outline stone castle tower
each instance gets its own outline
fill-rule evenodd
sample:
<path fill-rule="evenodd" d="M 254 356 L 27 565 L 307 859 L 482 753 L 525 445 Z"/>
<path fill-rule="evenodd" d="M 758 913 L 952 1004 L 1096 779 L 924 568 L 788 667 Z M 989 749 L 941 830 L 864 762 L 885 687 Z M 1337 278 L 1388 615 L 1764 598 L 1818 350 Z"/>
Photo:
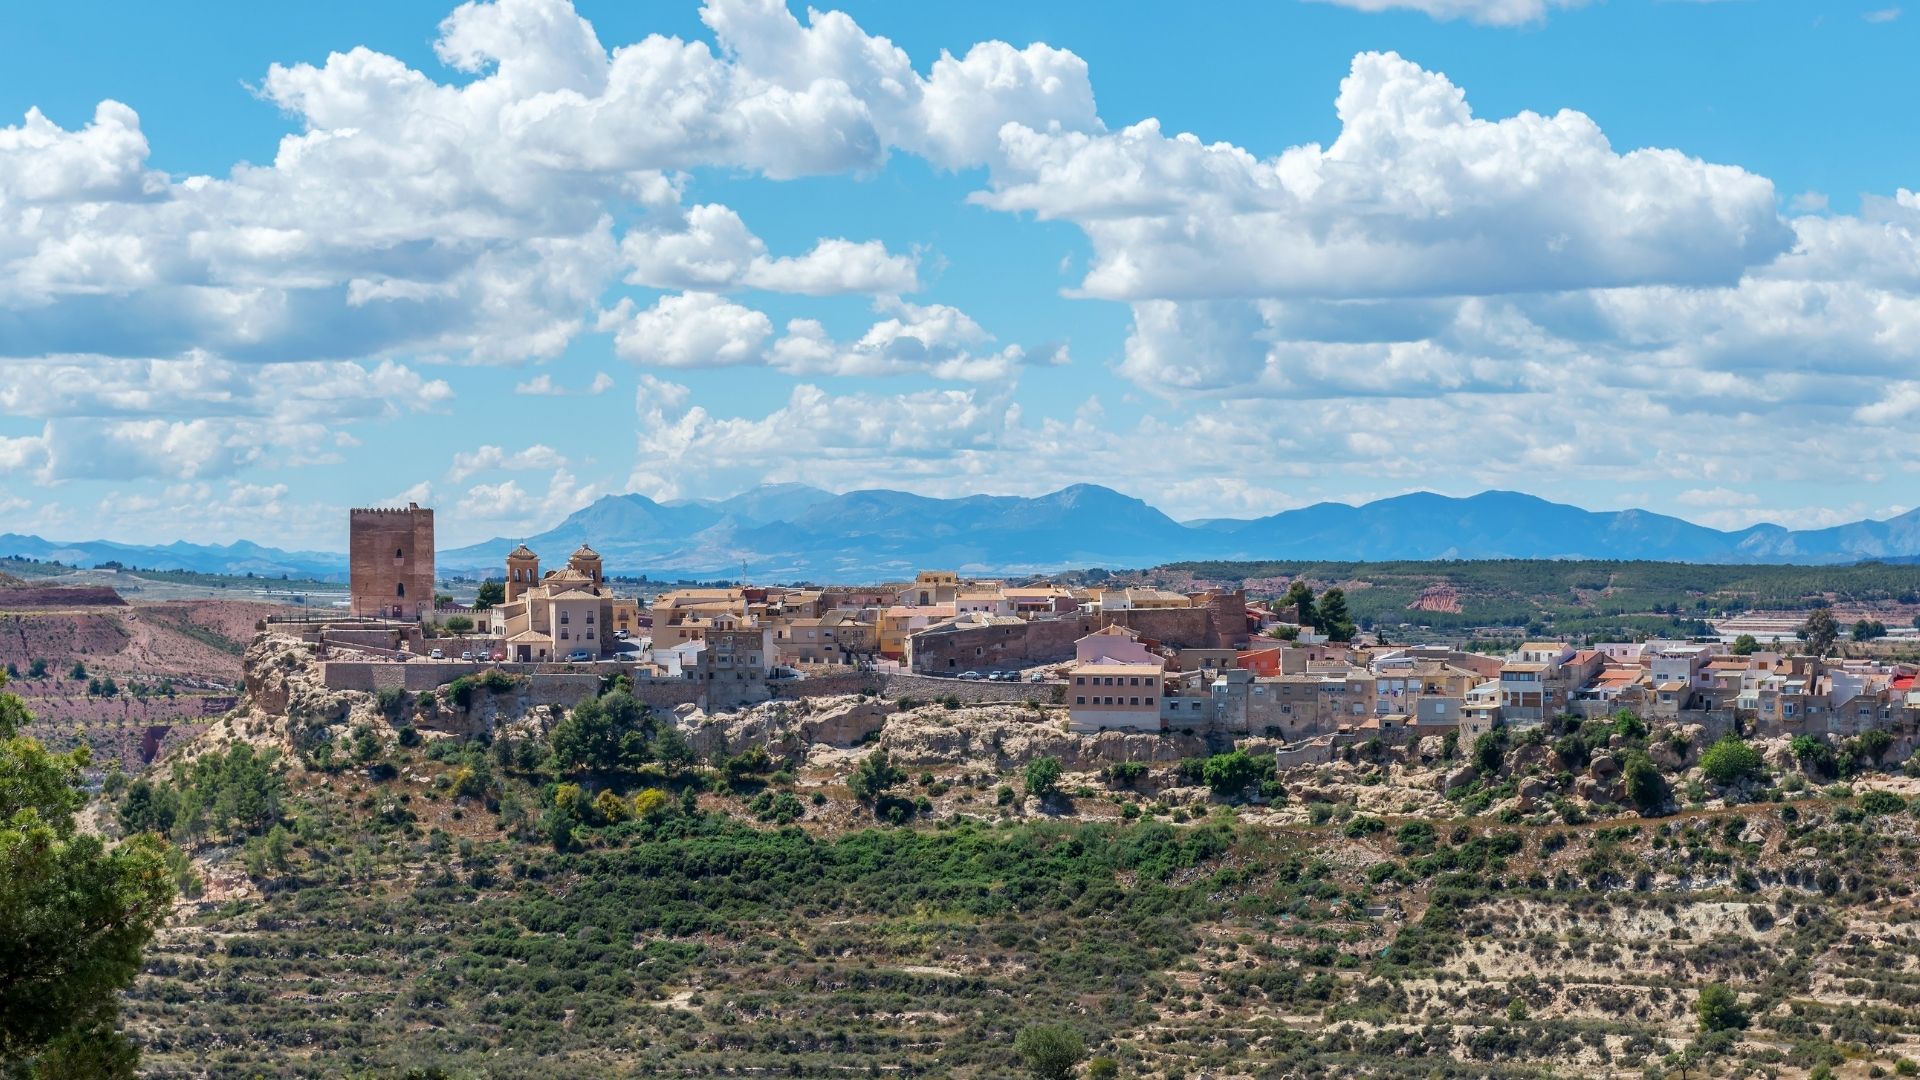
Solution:
<path fill-rule="evenodd" d="M 354 508 L 350 510 L 350 606 L 352 615 L 418 620 L 432 617 L 436 584 L 433 511 L 410 502 L 405 509 Z"/>

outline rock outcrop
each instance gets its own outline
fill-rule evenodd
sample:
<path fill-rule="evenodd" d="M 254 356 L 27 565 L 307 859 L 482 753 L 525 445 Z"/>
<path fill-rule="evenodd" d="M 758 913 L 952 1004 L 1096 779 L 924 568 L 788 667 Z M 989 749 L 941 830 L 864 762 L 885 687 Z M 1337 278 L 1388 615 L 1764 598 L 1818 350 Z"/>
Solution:
<path fill-rule="evenodd" d="M 876 740 L 900 766 L 919 768 L 976 765 L 997 770 L 1015 769 L 1040 756 L 1056 756 L 1067 771 L 1093 771 L 1115 762 L 1169 763 L 1210 752 L 1205 740 L 1197 736 L 1114 732 L 1085 736 L 1065 732 L 1060 713 L 1013 705 L 980 705 L 954 709 L 928 704 L 904 712 L 882 699 L 849 696 L 766 703 L 740 712 L 708 715 L 692 710 L 681 710 L 678 723 L 695 751 L 705 756 L 734 752 L 758 743 L 776 757 L 806 756 L 842 750 Z M 1264 739 L 1243 743 L 1249 753 L 1271 753 L 1273 745 Z"/>

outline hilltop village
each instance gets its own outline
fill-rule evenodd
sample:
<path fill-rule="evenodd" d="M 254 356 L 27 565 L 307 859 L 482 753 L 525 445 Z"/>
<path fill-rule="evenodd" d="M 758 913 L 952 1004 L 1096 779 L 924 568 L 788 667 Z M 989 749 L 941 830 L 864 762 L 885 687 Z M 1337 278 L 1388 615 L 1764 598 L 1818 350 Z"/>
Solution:
<path fill-rule="evenodd" d="M 600 555 L 584 544 L 553 569 L 524 544 L 503 555 L 503 588 L 467 607 L 433 600 L 432 510 L 353 510 L 351 615 L 304 628 L 307 639 L 322 649 L 324 682 L 330 689 L 427 691 L 492 667 L 529 676 L 557 703 L 615 673 L 626 675 L 650 704 L 725 712 L 767 701 L 844 694 L 863 687 L 976 702 L 1028 701 L 1062 707 L 1070 733 L 1178 733 L 1227 739 L 1248 735 L 1281 742 L 1280 761 L 1325 761 L 1343 746 L 1375 739 L 1397 746 L 1446 735 L 1463 745 L 1497 728 L 1526 729 L 1566 716 L 1589 720 L 1627 711 L 1656 724 L 1697 725 L 1709 739 L 1736 730 L 1750 737 L 1852 737 L 1873 729 L 1907 737 L 1920 728 L 1920 694 L 1913 664 L 1825 657 L 1826 648 L 1761 648 L 1757 641 L 1526 642 L 1502 656 L 1445 647 L 1387 645 L 1342 624 L 1341 597 L 1299 592 L 1262 604 L 1237 591 L 1181 593 L 1151 588 L 1087 588 L 968 579 L 944 570 L 920 571 L 912 581 L 833 587 L 734 586 L 666 591 L 646 606 L 609 588 Z"/>
<path fill-rule="evenodd" d="M 1913 617 L 1908 571 L 1819 570 L 1765 594 L 1746 586 L 1691 595 L 1753 630 L 1661 636 L 1383 641 L 1378 577 L 1292 574 L 1110 576 L 986 581 L 939 568 L 865 586 L 728 585 L 660 590 L 614 576 L 591 544 L 548 552 L 508 540 L 475 594 L 437 574 L 431 508 L 352 510 L 350 591 L 343 607 L 217 601 L 136 605 L 116 622 L 57 585 L 15 585 L 13 664 L 47 738 L 135 743 L 95 773 L 84 827 L 110 840 L 158 844 L 179 900 L 121 1008 L 154 1076 L 333 1075 L 350 1060 L 372 1075 L 926 1075 L 1248 1080 L 1261 1076 L 1758 1077 L 1854 1080 L 1920 1073 L 1913 876 L 1920 859 L 1920 700 L 1910 648 L 1861 635 L 1845 650 L 1829 600 L 1866 621 Z M 212 668 L 200 659 L 150 656 L 218 640 L 234 685 L 165 706 L 194 716 L 169 738 L 100 684 Z M 1021 1050 L 1049 1037 L 1081 1050 L 1038 1072 Z M 1392 605 L 1422 602 L 1434 568 L 1407 570 Z M 1621 605 L 1674 607 L 1672 588 Z M 1707 584 L 1707 571 L 1672 565 L 1669 577 Z"/>

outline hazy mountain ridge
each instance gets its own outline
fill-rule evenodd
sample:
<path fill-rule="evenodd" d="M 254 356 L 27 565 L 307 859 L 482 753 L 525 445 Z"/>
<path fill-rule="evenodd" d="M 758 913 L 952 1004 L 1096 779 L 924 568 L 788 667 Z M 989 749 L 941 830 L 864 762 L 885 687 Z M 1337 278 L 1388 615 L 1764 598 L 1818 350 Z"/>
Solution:
<path fill-rule="evenodd" d="M 1135 567 L 1192 559 L 1312 559 L 1583 558 L 1725 563 L 1833 563 L 1920 558 L 1920 509 L 1889 519 L 1798 531 L 1767 523 L 1728 532 L 1645 510 L 1592 511 L 1517 492 L 1489 491 L 1462 498 L 1419 492 L 1363 504 L 1320 503 L 1254 519 L 1212 518 L 1180 523 L 1142 500 L 1086 483 L 1035 497 L 977 495 L 942 499 L 884 488 L 836 494 L 799 484 L 765 485 L 726 499 L 659 502 L 639 494 L 607 495 L 544 532 L 522 537 L 500 537 L 439 553 L 440 568 L 449 572 L 495 572 L 512 545 L 524 541 L 556 566 L 583 542 L 602 552 L 610 571 L 733 578 L 742 572 L 764 580 L 852 581 L 898 576 L 921 566 L 976 572 L 1034 572 L 1086 566 Z M 90 565 L 110 560 L 146 567 L 279 576 L 337 576 L 344 572 L 344 555 L 323 552 L 288 552 L 255 544 L 141 546 L 101 541 L 61 543 L 4 533 L 0 552 Z"/>

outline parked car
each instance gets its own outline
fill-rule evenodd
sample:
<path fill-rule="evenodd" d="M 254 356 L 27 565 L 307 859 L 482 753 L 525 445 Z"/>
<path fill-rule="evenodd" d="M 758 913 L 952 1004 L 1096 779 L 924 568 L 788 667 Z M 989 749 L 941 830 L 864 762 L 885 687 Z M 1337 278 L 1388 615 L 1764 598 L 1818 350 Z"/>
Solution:
<path fill-rule="evenodd" d="M 591 660 L 591 654 L 586 650 L 575 650 L 569 654 L 567 658 L 568 662 L 586 662 Z"/>
<path fill-rule="evenodd" d="M 461 653 L 460 659 L 464 661 L 470 661 L 476 659 L 476 654 L 470 650 L 466 650 Z"/>
<path fill-rule="evenodd" d="M 442 650 L 438 648 L 435 648 L 430 651 L 429 656 L 430 659 L 440 660 L 445 658 Z"/>
<path fill-rule="evenodd" d="M 506 660 L 508 655 L 503 651 L 497 651 L 492 654 L 491 659 L 497 662 L 501 662 Z"/>
<path fill-rule="evenodd" d="M 960 673 L 957 678 L 961 680 L 976 681 L 983 680 L 984 676 L 979 671 L 969 670 Z"/>
<path fill-rule="evenodd" d="M 624 629 L 617 629 L 614 633 L 614 635 L 617 639 L 626 640 L 629 636 L 629 632 Z"/>
<path fill-rule="evenodd" d="M 1046 681 L 1046 677 L 1043 673 L 1035 672 L 1028 677 L 1028 681 L 1032 683 L 1041 683 Z"/>

